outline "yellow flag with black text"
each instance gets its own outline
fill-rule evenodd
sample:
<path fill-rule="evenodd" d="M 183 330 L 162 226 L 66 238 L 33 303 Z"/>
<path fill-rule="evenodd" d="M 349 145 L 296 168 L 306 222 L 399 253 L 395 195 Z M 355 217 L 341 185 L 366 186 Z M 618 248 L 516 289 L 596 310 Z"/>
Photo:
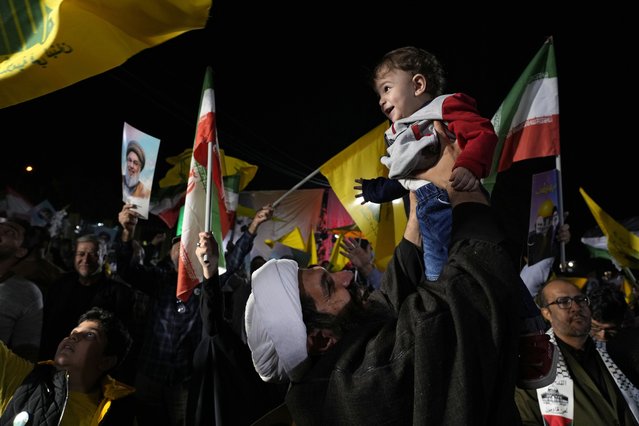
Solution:
<path fill-rule="evenodd" d="M 121 65 L 130 57 L 145 49 L 162 43 L 190 30 L 204 28 L 209 15 L 212 0 L 110 0 L 106 1 L 84 0 L 21 0 L 17 1 L 0 1 L 0 31 L 2 35 L 0 46 L 0 108 L 11 106 L 58 90 Z"/>
<path fill-rule="evenodd" d="M 385 154 L 384 132 L 388 127 L 388 122 L 383 122 L 357 140 L 321 166 L 320 171 L 328 180 L 333 190 L 344 207 L 365 237 L 371 244 L 375 253 L 375 263 L 379 270 L 384 270 L 394 251 L 395 246 L 401 241 L 407 221 L 403 203 L 401 199 L 392 202 L 380 204 L 372 203 L 361 204 L 361 198 L 354 198 L 357 192 L 354 188 L 356 178 L 371 179 L 381 176 L 388 177 L 388 170 L 380 161 L 380 157 Z"/>

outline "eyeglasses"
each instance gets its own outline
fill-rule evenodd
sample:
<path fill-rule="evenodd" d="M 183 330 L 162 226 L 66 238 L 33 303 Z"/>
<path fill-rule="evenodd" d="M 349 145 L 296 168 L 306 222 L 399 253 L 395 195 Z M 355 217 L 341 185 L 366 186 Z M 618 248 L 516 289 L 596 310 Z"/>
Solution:
<path fill-rule="evenodd" d="M 588 297 L 584 295 L 578 295 L 573 297 L 566 296 L 557 298 L 556 300 L 545 305 L 545 307 L 556 304 L 562 309 L 570 309 L 574 300 L 577 304 L 582 307 L 590 305 L 590 301 Z"/>

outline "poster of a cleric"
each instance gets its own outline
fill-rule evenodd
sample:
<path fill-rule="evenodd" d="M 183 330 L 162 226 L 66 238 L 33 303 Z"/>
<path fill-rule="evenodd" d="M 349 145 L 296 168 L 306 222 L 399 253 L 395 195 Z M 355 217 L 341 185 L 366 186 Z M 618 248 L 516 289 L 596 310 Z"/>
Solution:
<path fill-rule="evenodd" d="M 532 180 L 532 188 L 528 243 L 528 265 L 532 265 L 544 259 L 547 259 L 555 256 L 558 248 L 558 243 L 556 237 L 559 227 L 561 213 L 558 208 L 559 204 L 559 198 L 558 177 L 556 168 L 551 170 L 533 175 Z"/>
<path fill-rule="evenodd" d="M 144 219 L 148 218 L 151 191 L 157 156 L 159 150 L 160 140 L 143 132 L 124 122 L 122 149 L 122 186 L 123 202 L 135 205 L 134 210 Z"/>

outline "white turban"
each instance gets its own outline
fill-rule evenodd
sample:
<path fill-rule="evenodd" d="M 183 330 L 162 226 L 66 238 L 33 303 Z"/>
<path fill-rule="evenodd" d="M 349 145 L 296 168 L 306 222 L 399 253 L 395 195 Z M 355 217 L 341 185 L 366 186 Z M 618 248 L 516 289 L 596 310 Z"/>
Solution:
<path fill-rule="evenodd" d="M 262 379 L 267 382 L 297 381 L 305 373 L 308 356 L 306 345 L 307 337 L 306 328 L 303 321 L 299 291 L 298 274 L 298 264 L 294 260 L 284 259 L 271 259 L 252 274 L 252 291 L 247 303 L 245 313 L 245 322 L 248 345 L 251 351 L 254 367 Z"/>

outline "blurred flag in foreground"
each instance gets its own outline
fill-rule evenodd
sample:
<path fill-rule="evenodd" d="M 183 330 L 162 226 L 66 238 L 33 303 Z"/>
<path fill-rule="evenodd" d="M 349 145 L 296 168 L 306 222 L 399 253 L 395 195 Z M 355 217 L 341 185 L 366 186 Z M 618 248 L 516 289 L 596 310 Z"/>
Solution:
<path fill-rule="evenodd" d="M 212 0 L 112 0 L 106 1 L 84 0 L 24 0 L 24 1 L 0 1 L 0 28 L 3 36 L 0 45 L 0 109 L 50 93 L 118 66 L 140 51 L 162 43 L 188 31 L 205 27 Z"/>
<path fill-rule="evenodd" d="M 221 274 L 225 269 L 223 238 L 230 229 L 230 221 L 225 207 L 219 147 L 217 141 L 215 122 L 215 102 L 212 81 L 212 68 L 207 67 L 203 88 L 190 171 L 181 230 L 181 242 L 178 275 L 177 297 L 184 301 L 188 300 L 194 288 L 202 281 L 203 275 L 201 266 L 195 254 L 196 245 L 199 240 L 198 234 L 206 229 L 206 214 L 209 210 L 206 205 L 207 175 L 207 166 L 212 174 L 211 184 L 210 229 L 218 244 L 219 252 L 219 260 L 218 267 Z M 208 157 L 208 144 L 212 144 L 213 152 L 210 165 Z"/>
<path fill-rule="evenodd" d="M 388 127 L 388 122 L 383 122 L 350 145 L 320 167 L 320 171 L 328 180 L 333 190 L 342 204 L 364 235 L 372 245 L 375 252 L 375 263 L 380 270 L 384 270 L 393 253 L 395 247 L 401 240 L 406 224 L 406 213 L 401 199 L 388 203 L 379 204 L 371 203 L 361 204 L 361 198 L 354 198 L 357 192 L 354 188 L 356 178 L 370 179 L 388 175 L 388 169 L 380 162 L 380 158 L 385 152 L 384 132 Z"/>
<path fill-rule="evenodd" d="M 492 118 L 492 122 L 499 139 L 494 154 L 490 175 L 483 180 L 484 186 L 491 192 L 495 182 L 497 173 L 508 169 L 515 162 L 538 157 L 556 156 L 560 154 L 559 133 L 559 108 L 557 75 L 553 42 L 552 38 L 548 38 L 521 75 Z"/>

